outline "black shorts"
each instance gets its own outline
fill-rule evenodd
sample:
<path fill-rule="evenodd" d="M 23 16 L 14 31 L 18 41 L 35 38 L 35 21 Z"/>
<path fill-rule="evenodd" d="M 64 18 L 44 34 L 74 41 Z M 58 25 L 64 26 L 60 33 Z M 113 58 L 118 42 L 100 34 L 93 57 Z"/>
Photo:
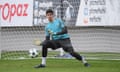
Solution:
<path fill-rule="evenodd" d="M 73 47 L 71 43 L 71 41 L 68 37 L 67 39 L 63 39 L 55 40 L 49 40 L 45 41 L 44 45 L 48 48 L 50 48 L 54 50 L 59 48 L 63 48 L 64 51 L 68 52 L 72 52 L 73 51 Z"/>

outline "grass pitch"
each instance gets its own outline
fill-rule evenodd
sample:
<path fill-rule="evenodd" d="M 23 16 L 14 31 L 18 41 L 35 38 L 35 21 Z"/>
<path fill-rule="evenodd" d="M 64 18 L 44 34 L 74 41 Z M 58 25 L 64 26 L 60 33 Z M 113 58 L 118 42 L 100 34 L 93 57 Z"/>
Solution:
<path fill-rule="evenodd" d="M 47 67 L 45 68 L 35 69 L 34 66 L 39 64 L 41 61 L 41 59 L 26 59 L 22 60 L 0 60 L 0 72 L 120 72 L 120 60 L 88 60 L 88 61 L 91 65 L 91 67 L 86 68 L 82 63 L 74 59 L 47 59 Z"/>

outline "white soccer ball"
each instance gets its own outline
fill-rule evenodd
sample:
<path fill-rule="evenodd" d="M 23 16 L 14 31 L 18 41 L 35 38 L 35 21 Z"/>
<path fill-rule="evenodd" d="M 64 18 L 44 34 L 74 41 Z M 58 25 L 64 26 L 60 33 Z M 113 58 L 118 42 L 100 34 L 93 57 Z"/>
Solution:
<path fill-rule="evenodd" d="M 30 49 L 29 52 L 29 56 L 32 58 L 34 58 L 38 56 L 38 51 L 34 48 L 32 49 Z"/>

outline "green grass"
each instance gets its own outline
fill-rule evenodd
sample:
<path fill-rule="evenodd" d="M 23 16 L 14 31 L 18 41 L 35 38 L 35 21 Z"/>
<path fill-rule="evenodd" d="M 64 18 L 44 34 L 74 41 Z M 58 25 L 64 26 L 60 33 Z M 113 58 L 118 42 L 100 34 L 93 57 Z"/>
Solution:
<path fill-rule="evenodd" d="M 0 63 L 0 72 L 120 72 L 120 53 L 99 52 L 95 53 L 90 53 L 92 52 L 85 53 L 81 52 L 80 54 L 84 56 L 88 59 L 88 61 L 91 65 L 92 66 L 88 68 L 84 67 L 84 65 L 80 62 L 74 59 L 61 59 L 51 58 L 53 59 L 48 58 L 47 61 L 47 66 L 46 68 L 38 69 L 33 68 L 34 66 L 39 64 L 41 62 L 40 55 L 41 57 L 41 52 L 39 52 L 39 57 L 32 59 L 28 56 L 30 54 L 26 51 L 14 51 L 10 52 L 2 52 Z M 48 53 L 48 57 L 53 57 L 58 54 L 59 54 L 59 52 L 51 51 Z M 24 59 L 19 59 L 21 58 L 26 58 Z"/>
<path fill-rule="evenodd" d="M 111 60 L 111 59 L 115 60 L 117 60 L 115 59 L 120 60 L 120 53 L 104 52 L 80 52 L 80 54 L 84 56 L 88 59 L 93 59 L 106 60 Z M 7 51 L 3 51 L 1 55 L 1 59 L 4 60 L 12 60 L 24 58 L 30 58 L 29 55 L 28 51 L 10 51 L 12 52 Z M 49 51 L 48 53 L 48 57 L 53 57 L 59 54 L 59 51 Z M 42 54 L 43 53 L 39 51 L 39 56 L 36 58 L 39 58 Z"/>
<path fill-rule="evenodd" d="M 84 67 L 82 63 L 74 59 L 47 59 L 47 66 L 46 68 L 38 69 L 33 68 L 33 67 L 41 62 L 40 59 L 25 59 L 23 60 L 0 60 L 0 72 L 120 72 L 120 60 L 88 60 L 88 61 L 91 65 L 92 66 L 88 68 Z"/>

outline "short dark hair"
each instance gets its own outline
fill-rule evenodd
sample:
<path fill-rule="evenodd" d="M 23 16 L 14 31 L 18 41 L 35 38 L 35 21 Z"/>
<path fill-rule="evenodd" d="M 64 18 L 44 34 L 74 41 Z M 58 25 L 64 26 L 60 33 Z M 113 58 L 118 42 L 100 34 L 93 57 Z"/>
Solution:
<path fill-rule="evenodd" d="M 54 13 L 52 9 L 48 9 L 46 12 L 46 14 L 50 13 L 54 14 Z"/>

